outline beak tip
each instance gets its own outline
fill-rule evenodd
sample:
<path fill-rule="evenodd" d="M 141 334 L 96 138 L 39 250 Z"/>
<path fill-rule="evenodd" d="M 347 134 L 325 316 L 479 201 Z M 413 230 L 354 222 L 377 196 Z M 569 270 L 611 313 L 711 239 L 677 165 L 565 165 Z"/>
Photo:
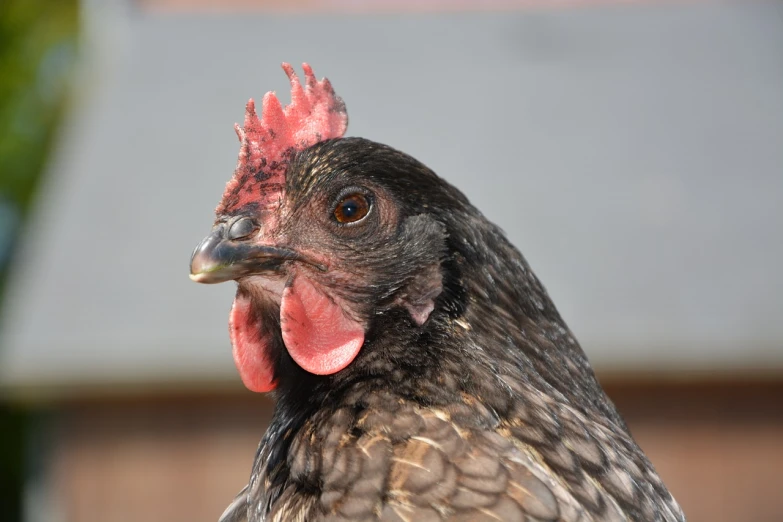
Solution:
<path fill-rule="evenodd" d="M 215 274 L 212 274 L 208 271 L 197 271 L 199 272 L 190 271 L 189 277 L 191 281 L 204 284 L 208 284 L 222 282 L 226 280 L 225 278 L 215 277 Z"/>
<path fill-rule="evenodd" d="M 298 254 L 290 249 L 266 244 L 254 244 L 244 241 L 234 241 L 224 238 L 223 225 L 219 225 L 196 247 L 191 256 L 189 278 L 194 282 L 206 284 L 214 284 L 236 279 L 252 274 L 269 274 L 278 272 L 286 261 L 299 259 Z"/>

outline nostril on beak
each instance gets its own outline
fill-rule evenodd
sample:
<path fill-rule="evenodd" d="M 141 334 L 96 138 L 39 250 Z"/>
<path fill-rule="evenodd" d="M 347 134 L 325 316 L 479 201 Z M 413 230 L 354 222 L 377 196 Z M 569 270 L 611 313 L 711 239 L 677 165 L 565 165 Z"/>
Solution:
<path fill-rule="evenodd" d="M 229 227 L 228 231 L 226 234 L 227 239 L 234 240 L 239 240 L 247 238 L 255 233 L 260 228 L 257 222 L 251 218 L 247 217 L 242 217 L 233 222 Z"/>

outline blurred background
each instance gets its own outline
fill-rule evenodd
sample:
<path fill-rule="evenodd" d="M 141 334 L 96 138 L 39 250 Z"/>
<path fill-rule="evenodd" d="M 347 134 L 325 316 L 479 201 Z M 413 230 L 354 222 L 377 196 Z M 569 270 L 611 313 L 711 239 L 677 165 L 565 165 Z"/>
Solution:
<path fill-rule="evenodd" d="M 246 100 L 276 89 L 285 103 L 289 87 L 278 63 L 307 61 L 331 79 L 352 115 L 349 132 L 391 145 L 415 156 L 463 190 L 485 214 L 504 228 L 542 279 L 637 438 L 692 521 L 783 521 L 783 246 L 783 2 L 770 0 L 703 1 L 383 0 L 82 0 L 6 0 L 0 4 L 0 472 L 0 520 L 19 522 L 129 522 L 215 520 L 248 478 L 254 452 L 271 412 L 268 400 L 243 389 L 232 363 L 226 327 L 233 287 L 193 285 L 187 277 L 190 251 L 211 227 L 212 212 L 234 167 L 238 147 L 231 124 L 241 120 Z"/>

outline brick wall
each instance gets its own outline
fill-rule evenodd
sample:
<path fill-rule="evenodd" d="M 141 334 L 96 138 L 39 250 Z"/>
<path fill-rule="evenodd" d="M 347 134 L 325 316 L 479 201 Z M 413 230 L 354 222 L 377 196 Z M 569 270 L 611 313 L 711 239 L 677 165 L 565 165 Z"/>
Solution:
<path fill-rule="evenodd" d="M 73 403 L 63 407 L 53 441 L 51 470 L 59 503 L 65 513 L 65 522 L 173 522 L 214 521 L 246 481 L 256 447 L 272 407 L 263 397 L 245 394 L 199 397 L 161 397 L 133 400 L 109 400 Z M 626 418 L 633 433 L 684 508 L 691 522 L 712 521 L 768 522 L 783 520 L 783 502 L 780 495 L 783 477 L 783 382 L 753 383 L 668 384 L 613 381 L 606 388 Z"/>

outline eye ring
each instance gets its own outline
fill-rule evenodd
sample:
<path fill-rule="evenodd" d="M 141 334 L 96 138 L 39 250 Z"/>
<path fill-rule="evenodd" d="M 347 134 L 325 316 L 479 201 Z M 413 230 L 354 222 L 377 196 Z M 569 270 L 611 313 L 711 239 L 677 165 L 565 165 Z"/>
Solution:
<path fill-rule="evenodd" d="M 363 194 L 358 192 L 354 192 L 340 198 L 333 211 L 333 217 L 339 224 L 351 224 L 359 222 L 367 216 L 371 208 L 371 201 Z"/>

